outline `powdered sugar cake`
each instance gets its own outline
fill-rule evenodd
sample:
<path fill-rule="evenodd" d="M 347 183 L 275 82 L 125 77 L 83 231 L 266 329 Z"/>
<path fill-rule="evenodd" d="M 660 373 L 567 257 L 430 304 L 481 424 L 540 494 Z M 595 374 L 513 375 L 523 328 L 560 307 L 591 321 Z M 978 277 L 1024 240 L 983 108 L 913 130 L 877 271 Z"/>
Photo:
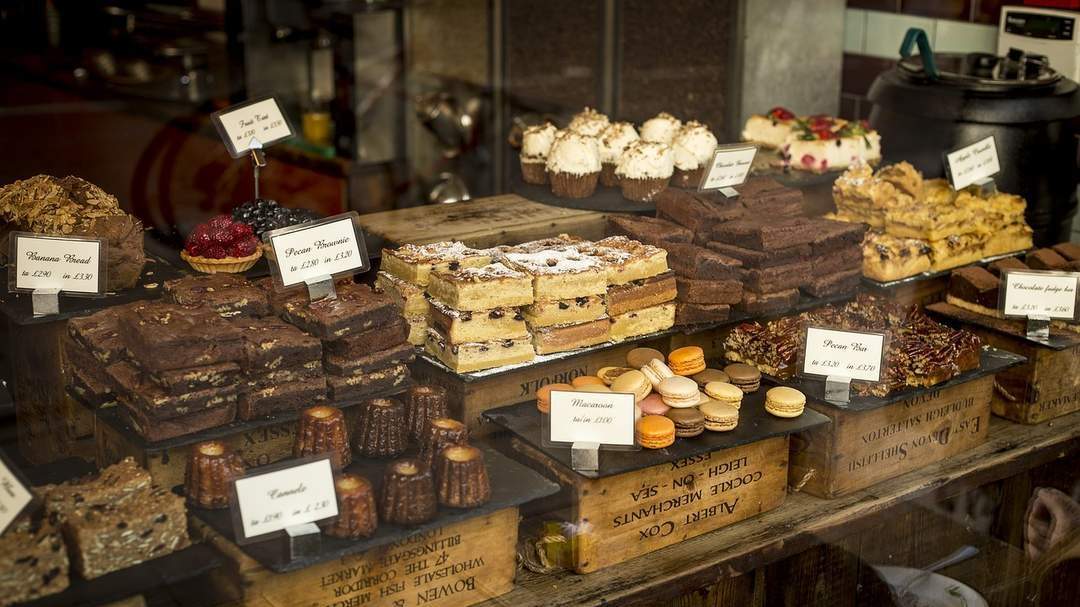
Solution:
<path fill-rule="evenodd" d="M 667 250 L 632 240 L 624 236 L 612 236 L 599 241 L 592 246 L 578 246 L 584 253 L 596 253 L 609 264 L 608 285 L 618 285 L 655 276 L 668 271 Z"/>
<path fill-rule="evenodd" d="M 405 281 L 422 286 L 428 286 L 430 274 L 434 271 L 454 271 L 465 268 L 488 265 L 492 259 L 489 251 L 473 249 L 456 240 L 422 245 L 407 244 L 392 250 L 386 249 L 382 251 L 381 269 Z"/>
<path fill-rule="evenodd" d="M 532 361 L 535 356 L 532 341 L 528 336 L 522 338 L 453 344 L 437 329 L 429 327 L 426 334 L 425 350 L 456 372 L 463 373 L 507 365 Z"/>
<path fill-rule="evenodd" d="M 404 280 L 386 271 L 378 271 L 375 286 L 376 291 L 389 295 L 405 316 L 415 316 L 427 314 L 428 304 L 423 288 L 413 283 Z"/>
<path fill-rule="evenodd" d="M 499 339 L 512 339 L 528 337 L 529 333 L 523 314 L 519 309 L 502 307 L 478 311 L 464 311 L 451 308 L 437 301 L 432 301 L 429 316 L 430 325 L 438 330 L 453 344 L 473 342 L 482 342 Z"/>
<path fill-rule="evenodd" d="M 521 310 L 530 327 L 540 327 L 554 325 L 586 322 L 598 319 L 608 314 L 604 297 L 599 295 L 591 295 L 563 300 L 557 300 L 537 301 Z"/>
<path fill-rule="evenodd" d="M 532 277 L 533 290 L 538 300 L 553 300 L 569 299 L 582 296 L 605 294 L 607 286 L 607 265 L 600 259 L 584 254 L 571 244 L 559 247 L 532 252 L 523 252 L 513 249 L 499 254 L 506 264 Z"/>
<path fill-rule="evenodd" d="M 478 311 L 500 308 L 524 306 L 533 303 L 533 282 L 530 276 L 498 261 L 484 266 L 464 268 L 454 271 L 436 271 L 431 274 L 428 286 L 428 292 L 431 297 L 457 310 Z"/>

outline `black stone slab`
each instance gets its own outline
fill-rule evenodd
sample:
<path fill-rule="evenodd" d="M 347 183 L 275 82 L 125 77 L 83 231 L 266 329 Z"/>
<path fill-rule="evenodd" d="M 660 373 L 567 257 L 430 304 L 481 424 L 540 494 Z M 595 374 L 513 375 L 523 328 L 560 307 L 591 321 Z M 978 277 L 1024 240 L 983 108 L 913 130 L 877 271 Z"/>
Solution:
<path fill-rule="evenodd" d="M 1080 346 L 1080 334 L 1065 331 L 1051 327 L 1049 338 L 1045 339 L 1030 336 L 1026 334 L 1026 321 L 1022 319 L 1009 319 L 997 318 L 976 313 L 945 302 L 939 302 L 925 306 L 927 310 L 955 323 L 964 323 L 977 326 L 1004 335 L 1053 350 L 1060 351 Z"/>
<path fill-rule="evenodd" d="M 470 509 L 454 509 L 440 506 L 436 517 L 427 523 L 412 528 L 385 523 L 380 520 L 376 533 L 370 539 L 350 540 L 321 535 L 321 553 L 311 557 L 289 560 L 283 549 L 284 543 L 281 538 L 272 538 L 265 541 L 238 546 L 249 556 L 270 570 L 281 573 L 300 569 L 399 542 L 417 534 L 486 515 L 507 508 L 513 507 L 557 493 L 559 486 L 531 469 L 506 457 L 488 446 L 476 444 L 484 454 L 492 490 L 492 497 L 486 504 Z M 231 510 L 206 510 L 189 507 L 189 513 L 202 520 L 223 536 L 231 540 L 235 538 Z M 373 483 L 377 494 L 381 493 L 382 476 L 385 468 L 392 460 L 362 459 L 351 464 L 345 471 L 363 476 Z"/>
<path fill-rule="evenodd" d="M 774 436 L 784 436 L 829 423 L 828 417 L 806 407 L 802 416 L 794 418 L 777 418 L 764 410 L 765 390 L 758 391 L 744 396 L 740 408 L 739 423 L 734 430 L 726 432 L 705 432 L 697 437 L 677 439 L 672 446 L 662 449 L 642 449 L 638 451 L 599 451 L 599 471 L 575 471 L 584 478 L 597 479 L 635 471 L 718 450 L 727 449 L 760 441 Z M 506 429 L 566 468 L 571 469 L 571 449 L 545 446 L 542 437 L 542 416 L 532 401 L 489 410 L 483 414 L 485 418 Z"/>
<path fill-rule="evenodd" d="M 1009 368 L 1025 363 L 1028 359 L 1017 354 L 991 347 L 984 347 L 981 353 L 979 368 L 961 374 L 947 381 L 928 388 L 907 388 L 895 391 L 883 397 L 867 396 L 852 396 L 849 403 L 831 403 L 824 399 L 825 381 L 813 379 L 796 377 L 785 380 L 762 374 L 763 381 L 776 385 L 782 385 L 795 388 L 806 394 L 807 398 L 838 409 L 855 412 L 870 411 L 908 399 L 918 397 L 997 373 Z"/>

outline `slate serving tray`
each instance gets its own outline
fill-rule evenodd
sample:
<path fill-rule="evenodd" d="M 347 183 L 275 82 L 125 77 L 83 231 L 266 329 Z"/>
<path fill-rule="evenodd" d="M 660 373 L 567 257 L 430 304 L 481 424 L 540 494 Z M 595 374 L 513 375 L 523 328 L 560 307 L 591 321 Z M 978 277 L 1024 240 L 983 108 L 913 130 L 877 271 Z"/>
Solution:
<path fill-rule="evenodd" d="M 1036 345 L 1059 351 L 1069 349 L 1080 345 L 1080 334 L 1072 333 L 1051 327 L 1051 333 L 1048 339 L 1037 338 L 1026 335 L 1026 320 L 1014 318 L 1010 319 L 996 318 L 976 313 L 945 302 L 939 302 L 926 306 L 926 309 L 946 319 L 974 325 Z"/>

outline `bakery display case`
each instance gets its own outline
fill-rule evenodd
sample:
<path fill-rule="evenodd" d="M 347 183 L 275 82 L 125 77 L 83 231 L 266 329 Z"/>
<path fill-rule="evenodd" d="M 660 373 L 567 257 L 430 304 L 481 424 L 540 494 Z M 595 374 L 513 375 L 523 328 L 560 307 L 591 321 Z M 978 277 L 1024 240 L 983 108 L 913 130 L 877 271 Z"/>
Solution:
<path fill-rule="evenodd" d="M 5 337 L 0 392 L 0 606 L 424 607 L 1023 606 L 1077 605 L 1080 555 L 1080 246 L 1072 242 L 1080 91 L 1037 47 L 987 49 L 1000 8 L 987 3 L 715 2 L 166 0 L 156 3 L 17 2 L 2 11 L 1 131 L 10 135 L 0 173 L 0 322 Z"/>

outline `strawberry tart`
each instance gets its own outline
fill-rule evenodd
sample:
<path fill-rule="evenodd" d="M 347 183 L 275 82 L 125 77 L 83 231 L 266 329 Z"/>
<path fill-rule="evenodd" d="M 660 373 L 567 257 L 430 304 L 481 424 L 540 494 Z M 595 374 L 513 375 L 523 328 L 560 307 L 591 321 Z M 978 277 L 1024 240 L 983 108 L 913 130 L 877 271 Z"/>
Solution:
<path fill-rule="evenodd" d="M 878 132 L 870 128 L 866 121 L 850 121 L 823 115 L 799 117 L 787 109 L 779 107 L 771 110 L 765 115 L 754 115 L 747 121 L 742 134 L 743 139 L 777 151 L 782 165 L 793 169 L 820 172 L 845 169 L 855 163 L 876 164 L 881 160 L 881 139 Z"/>
<path fill-rule="evenodd" d="M 197 271 L 207 273 L 239 273 L 250 269 L 262 255 L 262 251 L 250 225 L 234 220 L 228 215 L 219 215 L 205 223 L 198 225 L 189 236 L 181 253 L 181 257 Z"/>

